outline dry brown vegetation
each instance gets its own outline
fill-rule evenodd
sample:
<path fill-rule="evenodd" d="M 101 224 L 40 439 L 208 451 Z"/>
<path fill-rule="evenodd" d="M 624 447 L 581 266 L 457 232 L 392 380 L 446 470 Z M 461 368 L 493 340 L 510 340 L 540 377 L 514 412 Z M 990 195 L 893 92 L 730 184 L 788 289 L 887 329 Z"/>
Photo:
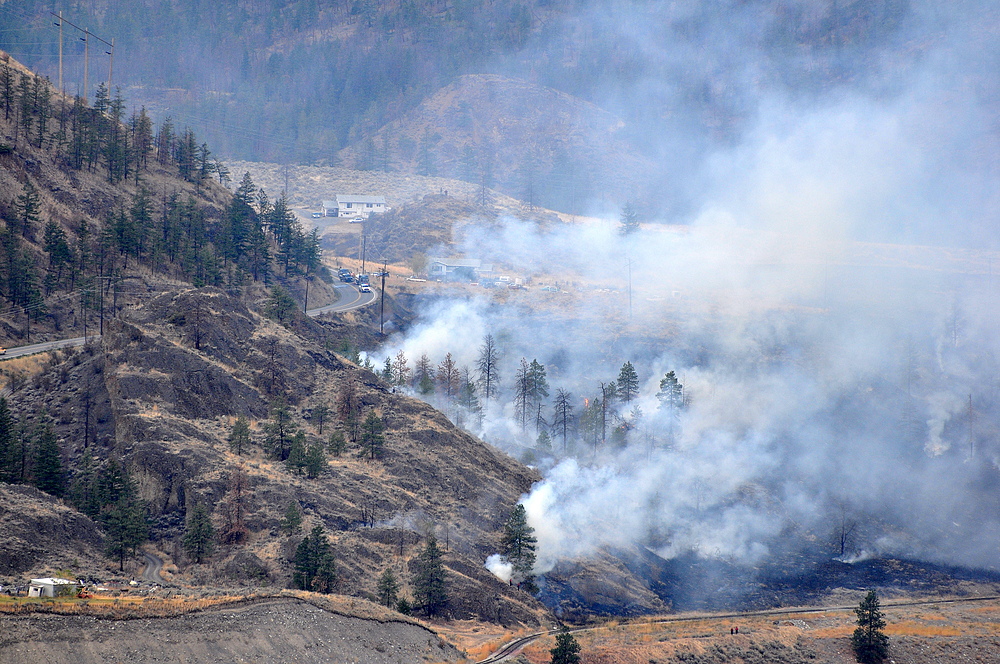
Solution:
<path fill-rule="evenodd" d="M 320 325 L 301 317 L 289 325 L 292 330 L 256 315 L 237 300 L 215 289 L 166 294 L 127 318 L 109 322 L 102 344 L 68 356 L 11 395 L 12 406 L 25 412 L 49 411 L 72 466 L 83 454 L 83 398 L 91 399 L 90 452 L 98 457 L 121 453 L 160 526 L 155 530 L 159 546 L 178 566 L 173 583 L 207 586 L 231 584 L 242 587 L 281 586 L 289 584 L 291 559 L 304 532 L 321 525 L 329 537 L 337 558 L 339 591 L 361 597 L 372 596 L 379 573 L 391 566 L 410 598 L 411 562 L 422 548 L 425 535 L 435 532 L 444 547 L 452 600 L 448 612 L 453 617 L 537 624 L 544 609 L 528 595 L 499 582 L 481 562 L 497 548 L 497 532 L 515 501 L 538 477 L 530 470 L 457 429 L 440 414 L 419 401 L 392 393 L 381 381 L 322 348 L 324 335 Z M 290 405 L 293 419 L 309 440 L 324 440 L 331 430 L 344 427 L 332 416 L 321 439 L 308 413 L 320 403 L 333 407 L 347 385 L 354 385 L 363 412 L 381 412 L 388 427 L 385 457 L 371 462 L 358 457 L 358 445 L 351 444 L 341 457 L 331 457 L 328 468 L 315 480 L 291 471 L 268 455 L 260 426 L 269 416 L 269 403 L 280 396 Z M 178 543 L 187 506 L 198 502 L 212 506 L 217 529 L 225 524 L 230 479 L 241 465 L 250 489 L 243 519 L 250 533 L 241 546 L 222 546 L 206 565 L 187 563 Z M 242 415 L 253 423 L 251 451 L 239 458 L 229 449 L 226 440 L 235 415 Z M 300 531 L 289 533 L 280 527 L 283 514 L 290 503 L 299 505 L 305 520 Z M 107 574 L 102 561 L 82 555 L 80 563 L 83 572 L 103 577 Z M 49 564 L 42 549 L 39 561 L 13 571 L 30 571 Z M 193 312 L 201 312 L 197 335 L 193 329 Z"/>
<path fill-rule="evenodd" d="M 852 607 L 826 609 L 721 615 L 680 615 L 646 618 L 628 622 L 611 621 L 601 626 L 576 632 L 574 636 L 581 645 L 582 661 L 586 664 L 671 664 L 685 662 L 696 664 L 816 663 L 849 664 L 855 661 L 850 648 L 850 637 L 856 625 Z M 893 661 L 917 664 L 939 664 L 960 660 L 956 653 L 975 654 L 969 661 L 992 663 L 1000 661 L 1000 599 L 992 598 L 944 601 L 897 602 L 884 604 Z M 521 651 L 521 661 L 541 664 L 549 662 L 549 651 L 554 645 L 554 637 L 546 636 L 535 641 Z M 737 625 L 740 633 L 734 636 L 729 631 Z"/>

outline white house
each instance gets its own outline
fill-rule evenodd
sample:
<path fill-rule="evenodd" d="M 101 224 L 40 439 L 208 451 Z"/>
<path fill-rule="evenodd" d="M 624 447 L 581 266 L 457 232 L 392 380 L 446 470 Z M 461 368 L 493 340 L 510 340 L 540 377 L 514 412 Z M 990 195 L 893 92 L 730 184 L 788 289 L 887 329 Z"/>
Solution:
<path fill-rule="evenodd" d="M 350 217 L 367 216 L 373 213 L 384 213 L 387 209 L 384 196 L 354 195 L 341 195 L 337 194 L 334 201 L 326 200 L 322 203 L 324 216 L 343 217 Z"/>
<path fill-rule="evenodd" d="M 46 597 L 69 596 L 75 594 L 78 588 L 78 584 L 74 581 L 60 578 L 41 578 L 39 579 L 31 579 L 28 594 L 29 597 Z"/>

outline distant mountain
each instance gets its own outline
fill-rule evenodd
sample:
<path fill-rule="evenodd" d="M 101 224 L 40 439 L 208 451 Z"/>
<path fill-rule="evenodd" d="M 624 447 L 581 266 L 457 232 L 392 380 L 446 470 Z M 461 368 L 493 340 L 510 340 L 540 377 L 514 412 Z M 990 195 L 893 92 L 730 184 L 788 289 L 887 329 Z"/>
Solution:
<path fill-rule="evenodd" d="M 496 158 L 496 174 L 505 191 L 523 190 L 528 177 L 515 178 L 511 173 L 538 173 L 537 196 L 558 202 L 565 212 L 581 212 L 601 203 L 616 210 L 630 194 L 615 181 L 628 180 L 633 160 L 652 160 L 658 168 L 637 183 L 655 182 L 653 209 L 682 208 L 698 159 L 710 148 L 735 140 L 752 124 L 763 97 L 815 98 L 845 90 L 881 95 L 893 93 L 891 78 L 911 70 L 942 27 L 905 0 L 792 2 L 788 0 L 658 3 L 635 0 L 502 0 L 486 3 L 463 0 L 348 0 L 330 3 L 304 0 L 215 4 L 194 0 L 139 0 L 134 11 L 123 12 L 110 0 L 96 0 L 64 10 L 66 90 L 82 91 L 82 26 L 92 31 L 90 87 L 108 71 L 108 41 L 115 43 L 114 84 L 123 86 L 132 103 L 146 105 L 155 119 L 167 116 L 197 129 L 219 153 L 235 159 L 334 166 L 339 158 L 355 159 L 401 129 L 415 128 L 420 136 L 406 132 L 404 143 L 386 148 L 392 168 L 417 168 L 424 128 L 438 169 L 460 166 L 464 149 L 482 153 L 489 139 L 504 149 Z M 7 0 L 0 11 L 0 44 L 56 79 L 58 36 L 49 5 L 38 0 Z M 467 133 L 456 132 L 452 121 L 470 121 Z M 379 168 L 374 154 L 361 160 L 366 167 Z M 497 109 L 485 93 L 499 91 Z M 501 145 L 516 135 L 517 145 Z M 456 92 L 453 108 L 444 104 Z"/>
<path fill-rule="evenodd" d="M 554 89 L 498 75 L 466 75 L 424 99 L 417 107 L 360 142 L 339 152 L 341 162 L 366 170 L 394 170 L 425 175 L 445 175 L 499 190 L 527 203 L 557 210 L 579 209 L 592 199 L 603 200 L 614 206 L 619 201 L 646 199 L 655 165 L 626 138 L 625 121 L 593 104 Z"/>

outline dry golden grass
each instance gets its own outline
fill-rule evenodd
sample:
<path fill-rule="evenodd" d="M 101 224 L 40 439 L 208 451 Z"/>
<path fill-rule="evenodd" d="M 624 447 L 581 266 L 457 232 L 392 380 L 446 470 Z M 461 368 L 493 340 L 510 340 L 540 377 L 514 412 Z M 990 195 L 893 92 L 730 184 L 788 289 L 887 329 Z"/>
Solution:
<path fill-rule="evenodd" d="M 96 595 L 89 598 L 22 598 L 0 597 L 0 614 L 15 615 L 37 613 L 52 613 L 60 615 L 83 615 L 117 619 L 152 618 L 172 617 L 216 607 L 232 606 L 251 602 L 285 598 L 295 598 L 327 611 L 347 616 L 382 622 L 402 622 L 429 627 L 421 621 L 359 598 L 335 595 L 326 595 L 294 590 L 283 590 L 274 592 L 249 593 L 240 595 L 221 594 L 209 596 L 160 597 L 156 596 L 118 596 Z"/>
<path fill-rule="evenodd" d="M 0 357 L 0 389 L 5 389 L 13 383 L 24 380 L 40 373 L 49 366 L 52 352 L 44 352 L 31 355 L 7 359 Z"/>
<path fill-rule="evenodd" d="M 923 636 L 927 637 L 944 636 L 958 636 L 963 634 L 963 630 L 949 626 L 942 626 L 930 625 L 920 622 L 910 620 L 887 625 L 885 632 L 890 636 Z"/>

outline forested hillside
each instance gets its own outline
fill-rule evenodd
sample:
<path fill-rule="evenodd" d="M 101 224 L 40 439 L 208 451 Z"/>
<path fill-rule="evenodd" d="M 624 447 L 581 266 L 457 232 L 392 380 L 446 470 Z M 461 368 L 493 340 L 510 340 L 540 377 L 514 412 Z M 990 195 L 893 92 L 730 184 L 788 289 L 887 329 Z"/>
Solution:
<path fill-rule="evenodd" d="M 425 0 L 249 1 L 212 6 L 199 0 L 139 0 L 139 11 L 121 12 L 108 0 L 66 6 L 63 18 L 115 44 L 113 88 L 120 85 L 158 119 L 169 115 L 196 128 L 225 157 L 284 163 L 328 164 L 427 173 L 476 181 L 492 179 L 491 166 L 501 162 L 518 177 L 498 177 L 493 184 L 520 198 L 529 190 L 537 203 L 577 212 L 598 200 L 615 208 L 627 198 L 648 198 L 651 210 L 683 206 L 683 182 L 692 160 L 708 148 L 733 142 L 752 123 L 761 97 L 770 94 L 809 98 L 847 88 L 891 95 L 882 72 L 908 70 L 935 35 L 911 29 L 916 21 L 906 0 L 800 3 L 787 0 L 730 1 L 721 3 L 651 3 L 632 0 Z M 621 119 L 618 155 L 635 153 L 643 158 L 625 163 L 567 145 L 560 154 L 537 142 L 543 132 L 529 132 L 516 153 L 504 152 L 509 137 L 484 131 L 467 136 L 470 125 L 489 128 L 489 97 L 466 99 L 461 113 L 435 117 L 433 128 L 416 136 L 382 129 L 464 74 L 499 74 L 591 102 Z M 9 0 L 0 7 L 0 34 L 15 54 L 55 78 L 59 34 L 49 5 L 36 0 Z M 65 87 L 73 93 L 83 84 L 81 33 L 66 23 Z M 618 188 L 608 193 L 598 159 L 627 178 L 644 175 L 632 192 Z M 108 69 L 108 46 L 95 40 L 90 50 L 92 88 Z M 547 142 L 561 141 L 566 127 L 546 126 Z M 467 159 L 454 159 L 452 146 L 460 139 L 471 152 Z M 512 109 L 522 122 L 535 116 L 532 105 Z"/>
<path fill-rule="evenodd" d="M 191 129 L 177 127 L 168 118 L 156 126 L 143 108 L 127 114 L 125 99 L 100 85 L 92 103 L 58 94 L 47 79 L 36 75 L 3 54 L 0 69 L 0 214 L 3 223 L 0 269 L 0 294 L 6 305 L 0 345 L 18 345 L 34 337 L 83 335 L 86 327 L 116 314 L 124 305 L 181 283 L 239 288 L 281 279 L 291 285 L 304 278 L 328 275 L 321 264 L 317 237 L 305 233 L 280 196 L 274 203 L 246 177 L 234 196 L 218 182 L 228 180 L 228 173 Z"/>

